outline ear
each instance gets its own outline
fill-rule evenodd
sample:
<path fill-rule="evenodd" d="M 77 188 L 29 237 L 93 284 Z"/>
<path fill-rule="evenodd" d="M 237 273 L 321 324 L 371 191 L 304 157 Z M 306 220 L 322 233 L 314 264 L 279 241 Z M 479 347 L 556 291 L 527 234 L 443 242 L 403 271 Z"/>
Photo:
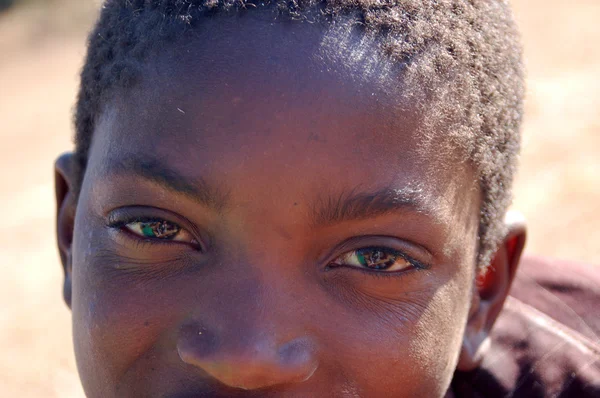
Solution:
<path fill-rule="evenodd" d="M 72 153 L 65 153 L 58 158 L 55 163 L 55 187 L 57 210 L 57 242 L 65 277 L 63 289 L 63 296 L 67 305 L 71 308 L 71 284 L 72 266 L 71 259 L 74 223 L 76 206 L 76 195 L 74 191 L 75 181 L 73 162 L 74 157 Z"/>
<path fill-rule="evenodd" d="M 480 273 L 474 281 L 472 301 L 458 364 L 457 371 L 471 371 L 478 367 L 489 344 L 489 334 L 502 308 L 517 270 L 526 239 L 526 227 L 524 217 L 519 213 L 510 211 L 507 215 L 505 221 L 508 233 L 498 247 L 492 261 L 487 270 Z"/>

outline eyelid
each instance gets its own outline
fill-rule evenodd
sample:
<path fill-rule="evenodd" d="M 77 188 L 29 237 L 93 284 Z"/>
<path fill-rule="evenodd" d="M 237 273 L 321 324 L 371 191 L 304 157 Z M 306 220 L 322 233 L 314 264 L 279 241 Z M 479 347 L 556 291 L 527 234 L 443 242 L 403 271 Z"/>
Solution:
<path fill-rule="evenodd" d="M 106 222 L 107 228 L 123 230 L 128 224 L 136 222 L 167 221 L 177 225 L 183 230 L 187 231 L 195 240 L 197 244 L 178 241 L 157 239 L 158 238 L 146 238 L 138 235 L 130 231 L 121 231 L 128 234 L 128 239 L 134 239 L 145 242 L 149 244 L 175 245 L 176 244 L 194 247 L 205 253 L 208 248 L 209 240 L 207 234 L 201 232 L 197 226 L 186 218 L 170 211 L 154 207 L 146 206 L 128 206 L 114 209 L 107 215 Z"/>
<path fill-rule="evenodd" d="M 378 250 L 386 252 L 391 253 L 396 256 L 408 263 L 410 265 L 405 268 L 397 270 L 379 269 L 374 269 L 367 267 L 363 267 L 355 266 L 348 264 L 341 264 L 338 266 L 343 266 L 353 268 L 365 270 L 370 272 L 381 273 L 392 273 L 390 274 L 405 272 L 410 268 L 423 269 L 428 267 L 419 261 L 407 255 L 401 251 L 389 247 L 375 246 L 366 246 L 360 248 L 354 249 L 343 253 L 334 260 L 351 255 L 361 250 Z M 333 262 L 330 264 L 334 264 Z"/>
<path fill-rule="evenodd" d="M 429 269 L 433 260 L 433 256 L 430 251 L 422 246 L 396 237 L 383 235 L 368 235 L 364 236 L 356 236 L 344 241 L 329 252 L 324 263 L 328 265 L 341 256 L 353 251 L 366 248 L 381 248 L 396 252 L 406 260 L 413 264 L 415 268 L 425 269 Z M 380 271 L 365 270 L 368 272 L 376 272 L 385 273 Z M 394 271 L 386 273 L 394 274 Z"/>

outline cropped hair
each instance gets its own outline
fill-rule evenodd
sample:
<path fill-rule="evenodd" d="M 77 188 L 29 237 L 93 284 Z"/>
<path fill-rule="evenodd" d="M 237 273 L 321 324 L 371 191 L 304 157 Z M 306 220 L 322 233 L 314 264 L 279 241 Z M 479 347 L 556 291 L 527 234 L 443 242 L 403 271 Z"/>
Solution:
<path fill-rule="evenodd" d="M 75 167 L 79 191 L 85 172 L 89 150 L 98 118 L 116 88 L 127 90 L 136 85 L 149 56 L 191 32 L 208 18 L 224 18 L 263 10 L 272 14 L 273 21 L 285 23 L 311 23 L 326 29 L 342 26 L 376 38 L 375 42 L 380 55 L 399 65 L 397 79 L 402 81 L 403 95 L 420 108 L 422 149 L 434 154 L 441 149 L 433 147 L 440 137 L 454 150 L 458 150 L 475 171 L 482 199 L 480 208 L 478 262 L 482 268 L 489 264 L 498 244 L 506 233 L 503 220 L 512 198 L 511 190 L 520 144 L 520 128 L 523 111 L 524 81 L 520 40 L 508 2 L 503 0 L 180 0 L 107 0 L 103 5 L 100 16 L 88 40 L 88 47 L 75 112 Z"/>

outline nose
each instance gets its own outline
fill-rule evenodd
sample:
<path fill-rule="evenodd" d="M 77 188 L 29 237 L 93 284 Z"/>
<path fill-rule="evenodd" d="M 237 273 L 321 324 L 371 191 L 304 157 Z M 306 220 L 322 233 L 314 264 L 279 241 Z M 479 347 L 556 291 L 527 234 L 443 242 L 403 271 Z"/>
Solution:
<path fill-rule="evenodd" d="M 313 375 L 318 366 L 315 345 L 307 338 L 297 338 L 279 344 L 265 333 L 251 337 L 238 335 L 235 339 L 230 338 L 226 341 L 208 330 L 195 326 L 189 326 L 182 329 L 180 335 L 177 346 L 179 356 L 183 362 L 197 367 L 227 386 L 247 390 L 257 389 L 306 381 Z"/>

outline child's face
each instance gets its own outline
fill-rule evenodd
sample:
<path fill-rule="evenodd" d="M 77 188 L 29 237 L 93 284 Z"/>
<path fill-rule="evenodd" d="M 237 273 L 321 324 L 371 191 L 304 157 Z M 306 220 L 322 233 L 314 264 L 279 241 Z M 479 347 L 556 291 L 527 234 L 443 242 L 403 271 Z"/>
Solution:
<path fill-rule="evenodd" d="M 455 368 L 469 312 L 475 268 L 479 199 L 472 171 L 445 155 L 420 150 L 414 107 L 394 100 L 393 77 L 373 72 L 388 70 L 384 62 L 372 65 L 368 46 L 361 47 L 360 38 L 330 35 L 327 39 L 312 25 L 271 25 L 246 18 L 231 25 L 223 20 L 208 22 L 198 41 L 177 43 L 180 59 L 168 54 L 153 60 L 140 84 L 109 103 L 97 126 L 75 220 L 72 254 L 72 304 L 77 362 L 86 392 L 92 396 L 278 396 L 443 396 Z"/>

